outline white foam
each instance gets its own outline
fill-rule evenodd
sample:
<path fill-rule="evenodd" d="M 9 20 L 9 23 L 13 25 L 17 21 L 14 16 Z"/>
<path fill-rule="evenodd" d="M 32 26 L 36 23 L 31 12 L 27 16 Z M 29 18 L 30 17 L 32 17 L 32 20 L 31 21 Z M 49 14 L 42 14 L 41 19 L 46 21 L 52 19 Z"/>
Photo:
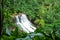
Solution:
<path fill-rule="evenodd" d="M 23 30 L 24 31 L 28 33 L 33 32 L 36 30 L 36 29 L 28 19 L 26 15 L 24 14 L 23 13 L 21 17 L 20 15 L 20 20 L 18 17 L 19 15 L 14 16 L 16 17 L 16 23 L 19 27 L 20 29 L 20 26 Z M 20 23 L 20 21 L 21 21 L 21 22 Z"/>

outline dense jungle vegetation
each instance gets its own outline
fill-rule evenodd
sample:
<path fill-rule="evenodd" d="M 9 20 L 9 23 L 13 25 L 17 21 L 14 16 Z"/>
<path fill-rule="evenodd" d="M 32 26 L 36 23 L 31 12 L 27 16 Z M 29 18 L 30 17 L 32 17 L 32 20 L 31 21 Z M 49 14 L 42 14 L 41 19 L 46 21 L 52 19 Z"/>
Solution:
<path fill-rule="evenodd" d="M 2 9 L 4 17 L 3 24 L 3 29 L 1 33 L 2 36 L 0 36 L 1 40 L 60 40 L 60 0 L 3 0 L 3 7 Z M 17 27 L 16 26 L 15 24 L 14 26 L 14 22 L 13 24 L 11 15 L 13 15 L 17 14 L 18 11 L 22 12 L 27 15 L 29 19 L 34 25 L 37 29 L 36 29 L 34 33 L 30 33 L 28 34 L 24 32 L 19 31 L 21 32 L 19 32 Z M 15 27 L 15 31 L 11 31 L 9 28 L 11 27 Z M 0 6 L 2 2 L 2 1 L 0 1 Z M 1 6 L 0 8 L 1 10 Z"/>

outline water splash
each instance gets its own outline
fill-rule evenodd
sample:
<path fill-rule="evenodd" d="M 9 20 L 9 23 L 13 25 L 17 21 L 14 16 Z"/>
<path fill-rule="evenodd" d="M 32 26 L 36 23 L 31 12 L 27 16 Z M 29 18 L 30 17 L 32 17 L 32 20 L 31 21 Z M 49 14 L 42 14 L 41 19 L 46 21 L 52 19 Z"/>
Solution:
<path fill-rule="evenodd" d="M 24 14 L 23 13 L 20 17 L 20 15 L 16 15 L 15 17 L 16 19 L 16 23 L 20 29 L 21 28 L 22 28 L 24 32 L 31 33 L 29 32 L 34 32 L 36 29 L 28 19 L 26 15 Z"/>

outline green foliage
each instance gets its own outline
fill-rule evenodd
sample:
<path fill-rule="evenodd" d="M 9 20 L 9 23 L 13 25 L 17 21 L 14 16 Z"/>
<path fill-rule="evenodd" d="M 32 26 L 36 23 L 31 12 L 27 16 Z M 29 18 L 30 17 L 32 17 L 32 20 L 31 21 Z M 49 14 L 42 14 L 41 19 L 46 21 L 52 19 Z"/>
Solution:
<path fill-rule="evenodd" d="M 23 37 L 23 40 L 27 39 L 27 40 L 60 40 L 60 0 L 5 0 L 3 1 L 4 6 L 2 10 L 3 10 L 3 15 L 4 15 L 4 21 L 3 21 L 3 29 L 4 30 L 1 37 L 1 40 L 14 40 L 17 39 L 17 40 L 20 40 L 21 39 L 22 40 Z M 30 35 L 30 36 L 34 36 L 34 37 L 32 37 L 32 39 L 30 37 L 27 37 L 27 36 L 29 36 L 29 34 L 25 33 L 25 32 L 20 32 L 18 31 L 18 28 L 16 28 L 16 26 L 13 24 L 11 16 L 10 15 L 12 15 L 12 14 L 17 14 L 16 12 L 18 11 L 20 11 L 26 14 L 26 15 L 28 15 L 30 21 L 33 22 L 33 24 L 36 26 L 37 29 L 36 30 L 34 33 L 38 34 L 37 33 L 42 33 L 44 36 L 43 37 L 40 35 L 39 37 L 38 35 L 34 35 L 32 32 L 31 34 L 33 34 L 33 35 Z M 13 31 L 13 32 L 9 31 L 10 30 L 9 27 L 10 27 L 12 26 L 15 27 L 15 31 Z M 1 7 L 0 7 L 1 10 Z M 0 2 L 1 3 L 1 1 Z M 0 4 L 1 5 L 1 4 Z M 27 38 L 26 37 L 27 37 Z"/>

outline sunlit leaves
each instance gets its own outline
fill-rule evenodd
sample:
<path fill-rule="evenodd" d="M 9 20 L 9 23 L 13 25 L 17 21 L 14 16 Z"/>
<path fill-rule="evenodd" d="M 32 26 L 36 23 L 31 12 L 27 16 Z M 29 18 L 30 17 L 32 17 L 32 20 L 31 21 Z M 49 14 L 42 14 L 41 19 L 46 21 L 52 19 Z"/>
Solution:
<path fill-rule="evenodd" d="M 40 24 L 43 26 L 45 25 L 45 22 L 42 18 L 39 23 Z"/>

